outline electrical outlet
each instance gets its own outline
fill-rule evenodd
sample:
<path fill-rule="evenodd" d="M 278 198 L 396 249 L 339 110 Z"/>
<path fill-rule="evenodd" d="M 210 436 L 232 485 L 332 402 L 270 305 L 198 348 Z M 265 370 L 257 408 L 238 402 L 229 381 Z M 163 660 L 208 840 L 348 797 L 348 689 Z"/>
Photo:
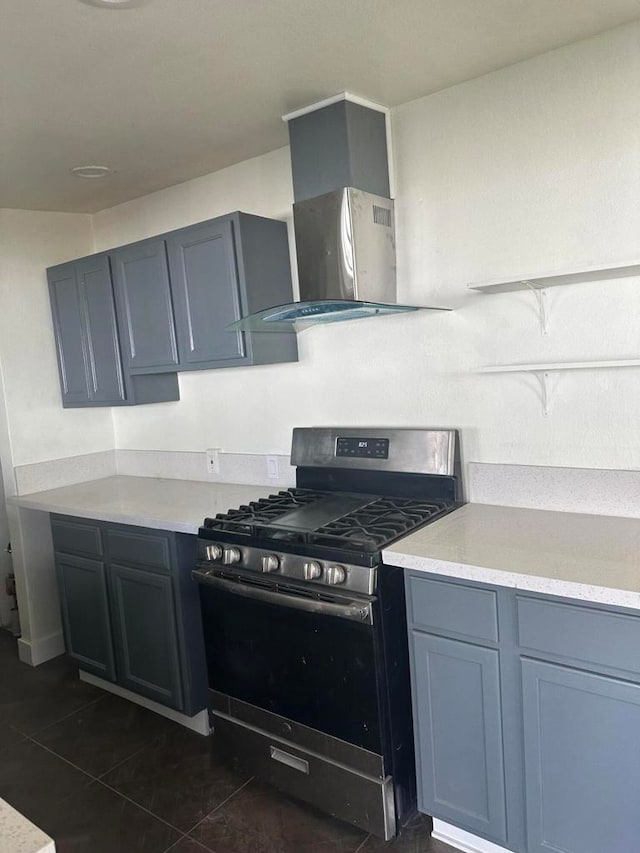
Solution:
<path fill-rule="evenodd" d="M 211 448 L 206 450 L 206 465 L 208 476 L 218 475 L 220 473 L 219 448 Z"/>
<path fill-rule="evenodd" d="M 279 475 L 278 460 L 279 459 L 275 456 L 268 455 L 266 459 L 267 476 L 271 479 L 277 479 Z"/>

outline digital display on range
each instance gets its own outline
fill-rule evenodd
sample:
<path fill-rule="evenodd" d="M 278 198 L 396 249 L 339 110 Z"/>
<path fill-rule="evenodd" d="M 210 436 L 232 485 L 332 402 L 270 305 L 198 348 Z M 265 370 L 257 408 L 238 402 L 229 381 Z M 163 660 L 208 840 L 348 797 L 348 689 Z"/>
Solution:
<path fill-rule="evenodd" d="M 350 457 L 363 458 L 388 459 L 389 455 L 389 440 L 384 438 L 350 437 L 338 437 L 336 447 L 336 457 Z"/>

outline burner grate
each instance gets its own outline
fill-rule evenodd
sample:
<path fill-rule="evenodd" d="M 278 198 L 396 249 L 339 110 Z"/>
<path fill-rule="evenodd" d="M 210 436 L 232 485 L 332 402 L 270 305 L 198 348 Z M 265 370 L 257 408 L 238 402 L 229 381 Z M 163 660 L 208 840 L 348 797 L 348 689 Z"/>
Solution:
<path fill-rule="evenodd" d="M 209 529 L 294 543 L 309 543 L 336 548 L 357 549 L 369 552 L 377 551 L 399 537 L 438 515 L 452 506 L 450 501 L 419 500 L 388 497 L 375 498 L 334 520 L 315 529 L 296 530 L 278 524 L 278 520 L 293 510 L 332 497 L 336 493 L 307 489 L 292 488 L 217 515 L 215 519 L 205 519 L 205 526 Z M 363 502 L 368 499 L 363 495 Z"/>
<path fill-rule="evenodd" d="M 359 547 L 380 548 L 441 512 L 450 505 L 447 501 L 420 501 L 408 499 L 380 498 L 360 509 L 355 510 L 313 532 L 308 541 L 318 542 L 323 541 L 329 545 L 328 539 L 348 540 Z"/>

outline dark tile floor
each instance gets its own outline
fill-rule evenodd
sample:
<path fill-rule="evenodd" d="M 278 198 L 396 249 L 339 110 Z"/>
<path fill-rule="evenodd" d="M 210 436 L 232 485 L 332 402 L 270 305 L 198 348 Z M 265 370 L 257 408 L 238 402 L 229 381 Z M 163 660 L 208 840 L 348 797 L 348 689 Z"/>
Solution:
<path fill-rule="evenodd" d="M 404 853 L 456 853 L 450 847 L 430 838 L 428 819 L 417 819 L 400 838 L 386 844 L 349 825 L 330 818 L 224 766 L 219 760 L 212 739 L 201 737 L 138 706 L 79 681 L 76 668 L 62 657 L 34 669 L 18 662 L 15 639 L 0 630 L 0 796 L 54 838 L 58 853 L 212 853 Z"/>

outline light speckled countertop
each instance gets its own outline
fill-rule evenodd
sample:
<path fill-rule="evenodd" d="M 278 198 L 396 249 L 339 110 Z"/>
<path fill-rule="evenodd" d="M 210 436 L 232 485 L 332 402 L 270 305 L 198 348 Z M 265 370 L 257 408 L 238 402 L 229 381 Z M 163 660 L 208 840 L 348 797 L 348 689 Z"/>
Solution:
<path fill-rule="evenodd" d="M 55 853 L 55 845 L 52 839 L 0 798 L 0 853 Z"/>
<path fill-rule="evenodd" d="M 538 510 L 479 504 L 467 504 L 441 519 L 404 538 L 382 552 L 386 563 L 441 575 L 585 600 L 640 609 L 640 519 Z"/>
<path fill-rule="evenodd" d="M 50 490 L 8 498 L 9 502 L 24 508 L 113 522 L 196 534 L 204 519 L 281 490 L 281 485 L 272 487 L 140 477 L 115 476 Z"/>

